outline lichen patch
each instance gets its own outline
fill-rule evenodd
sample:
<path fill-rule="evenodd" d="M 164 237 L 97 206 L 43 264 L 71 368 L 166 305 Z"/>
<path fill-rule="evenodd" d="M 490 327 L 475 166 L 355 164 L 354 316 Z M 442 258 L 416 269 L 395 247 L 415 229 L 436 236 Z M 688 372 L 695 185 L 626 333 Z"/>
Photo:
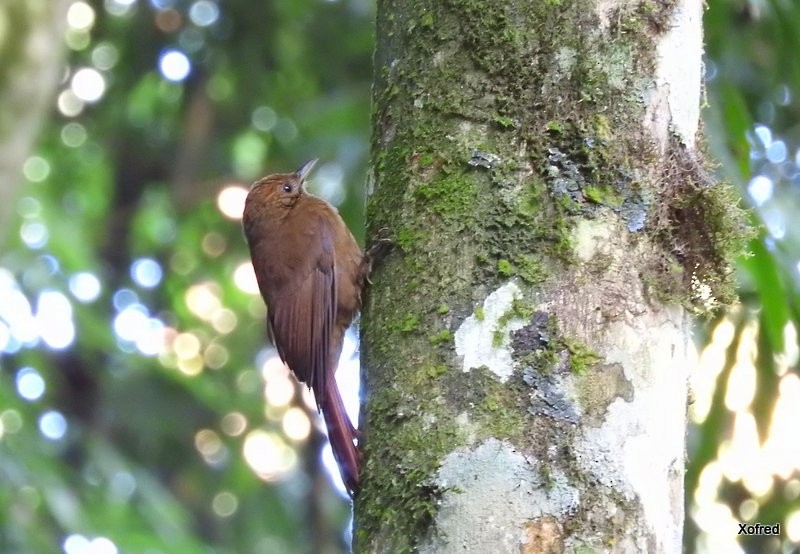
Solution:
<path fill-rule="evenodd" d="M 423 553 L 460 552 L 517 552 L 531 540 L 531 522 L 549 516 L 555 516 L 555 521 L 576 510 L 579 503 L 579 491 L 570 486 L 565 476 L 559 471 L 551 469 L 546 480 L 539 461 L 522 453 L 508 442 L 489 438 L 474 449 L 462 449 L 451 453 L 444 459 L 435 479 L 437 486 L 446 491 L 441 498 L 439 513 L 435 516 L 436 534 L 418 550 Z M 561 537 L 551 533 L 553 540 L 559 542 Z"/>
<path fill-rule="evenodd" d="M 506 382 L 513 372 L 513 365 L 510 333 L 523 327 L 528 323 L 525 319 L 513 317 L 509 319 L 506 315 L 512 311 L 514 300 L 522 296 L 522 292 L 514 281 L 509 281 L 493 292 L 484 301 L 482 307 L 464 320 L 455 333 L 455 346 L 457 355 L 463 357 L 462 370 L 466 372 L 473 368 L 484 366 L 497 376 L 501 382 Z"/>

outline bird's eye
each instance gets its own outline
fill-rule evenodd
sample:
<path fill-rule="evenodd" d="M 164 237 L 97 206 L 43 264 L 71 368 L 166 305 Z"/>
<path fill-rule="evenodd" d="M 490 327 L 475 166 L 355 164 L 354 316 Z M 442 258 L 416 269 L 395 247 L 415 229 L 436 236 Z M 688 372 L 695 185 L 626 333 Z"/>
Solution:
<path fill-rule="evenodd" d="M 292 185 L 288 183 L 284 183 L 282 186 L 282 188 L 285 193 L 289 193 L 292 192 Z"/>

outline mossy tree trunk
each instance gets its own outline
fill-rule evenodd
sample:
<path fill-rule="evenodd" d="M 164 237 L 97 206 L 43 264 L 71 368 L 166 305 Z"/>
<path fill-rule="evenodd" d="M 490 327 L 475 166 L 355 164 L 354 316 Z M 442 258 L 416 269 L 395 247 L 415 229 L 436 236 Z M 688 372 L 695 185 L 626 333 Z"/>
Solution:
<path fill-rule="evenodd" d="M 396 243 L 395 251 L 376 271 L 362 322 L 362 362 L 365 386 L 365 464 L 362 490 L 355 504 L 355 550 L 363 552 L 681 552 L 686 381 L 693 354 L 687 308 L 702 310 L 731 298 L 730 259 L 742 246 L 741 216 L 727 187 L 707 178 L 697 144 L 702 64 L 701 1 L 529 0 L 381 0 L 378 5 L 372 175 L 368 208 L 369 232 L 388 227 Z"/>
<path fill-rule="evenodd" d="M 21 181 L 23 163 L 29 154 L 52 99 L 52 93 L 61 77 L 61 65 L 65 48 L 64 42 L 65 16 L 70 0 L 4 0 L 0 5 L 0 248 L 4 244 L 8 218 L 12 212 L 17 190 Z"/>

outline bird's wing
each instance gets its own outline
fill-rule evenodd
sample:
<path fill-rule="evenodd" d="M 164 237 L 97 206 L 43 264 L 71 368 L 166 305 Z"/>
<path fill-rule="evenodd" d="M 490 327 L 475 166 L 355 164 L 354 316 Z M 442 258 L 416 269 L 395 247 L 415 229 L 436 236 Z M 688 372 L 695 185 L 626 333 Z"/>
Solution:
<path fill-rule="evenodd" d="M 270 330 L 281 359 L 286 363 L 300 381 L 309 385 L 314 392 L 318 406 L 324 402 L 327 379 L 333 376 L 336 367 L 328 367 L 331 363 L 330 346 L 335 324 L 337 300 L 336 295 L 335 260 L 333 233 L 328 225 L 320 218 L 316 223 L 318 232 L 311 234 L 313 240 L 301 246 L 307 250 L 301 257 L 308 261 L 300 266 L 296 280 L 272 298 L 268 309 Z"/>

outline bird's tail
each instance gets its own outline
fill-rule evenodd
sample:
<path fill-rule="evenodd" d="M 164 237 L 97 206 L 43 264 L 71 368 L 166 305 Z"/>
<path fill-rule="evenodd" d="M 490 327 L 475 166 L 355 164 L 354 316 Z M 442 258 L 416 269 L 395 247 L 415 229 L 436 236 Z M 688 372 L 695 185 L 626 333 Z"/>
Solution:
<path fill-rule="evenodd" d="M 335 380 L 331 377 L 326 384 L 326 392 L 321 410 L 326 424 L 329 439 L 334 457 L 339 467 L 341 476 L 348 493 L 353 496 L 358 488 L 360 469 L 360 454 L 354 442 L 357 433 L 347 414 Z"/>

